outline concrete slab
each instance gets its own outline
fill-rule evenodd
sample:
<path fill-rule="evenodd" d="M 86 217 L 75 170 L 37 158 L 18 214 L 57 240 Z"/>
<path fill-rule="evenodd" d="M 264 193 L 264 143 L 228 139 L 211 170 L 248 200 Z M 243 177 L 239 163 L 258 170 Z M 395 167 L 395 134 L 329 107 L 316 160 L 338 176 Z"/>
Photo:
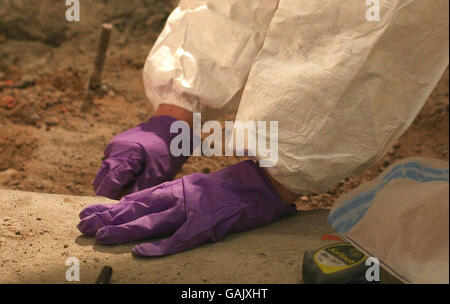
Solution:
<path fill-rule="evenodd" d="M 305 250 L 326 244 L 320 237 L 326 233 L 332 233 L 332 229 L 325 220 L 329 211 L 324 210 L 301 212 L 268 226 L 250 231 L 226 236 L 223 241 L 213 244 L 206 244 L 190 251 L 162 258 L 140 258 L 132 256 L 131 249 L 134 244 L 107 246 L 96 244 L 93 238 L 81 236 L 76 227 L 79 211 L 88 204 L 112 202 L 106 198 L 43 194 L 4 190 L 0 190 L 0 283 L 68 283 L 64 277 L 68 268 L 65 263 L 69 257 L 76 257 L 80 262 L 80 283 L 94 283 L 103 265 L 110 265 L 114 269 L 112 283 L 300 283 L 302 258 Z"/>

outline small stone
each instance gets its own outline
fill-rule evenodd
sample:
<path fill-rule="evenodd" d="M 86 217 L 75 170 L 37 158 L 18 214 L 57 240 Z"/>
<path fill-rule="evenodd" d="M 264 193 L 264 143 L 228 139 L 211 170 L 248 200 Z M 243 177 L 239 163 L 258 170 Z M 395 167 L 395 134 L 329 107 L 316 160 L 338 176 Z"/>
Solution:
<path fill-rule="evenodd" d="M 45 122 L 47 125 L 48 126 L 55 126 L 59 124 L 60 123 L 59 119 L 55 117 L 53 117 L 46 119 Z"/>
<path fill-rule="evenodd" d="M 37 221 L 41 221 L 42 219 L 38 217 L 36 219 Z"/>
<path fill-rule="evenodd" d="M 7 95 L 0 99 L 0 107 L 6 108 L 7 109 L 11 109 L 15 107 L 16 105 L 16 100 L 11 96 Z"/>
<path fill-rule="evenodd" d="M 336 194 L 336 188 L 333 188 L 327 192 L 328 194 L 332 195 Z"/>
<path fill-rule="evenodd" d="M 110 89 L 109 89 L 108 85 L 104 83 L 104 84 L 101 85 L 99 91 L 104 94 L 107 94 Z"/>
<path fill-rule="evenodd" d="M 117 41 L 118 45 L 121 46 L 125 46 L 127 44 L 128 40 L 127 36 L 125 35 L 121 36 Z"/>
<path fill-rule="evenodd" d="M 36 113 L 32 113 L 28 118 L 28 122 L 33 125 L 36 125 L 41 119 L 41 117 Z"/>
<path fill-rule="evenodd" d="M 21 232 L 20 231 L 16 231 L 15 234 L 16 235 L 21 235 Z"/>
<path fill-rule="evenodd" d="M 21 79 L 19 83 L 19 84 L 16 85 L 17 88 L 21 88 L 22 89 L 30 86 L 34 86 L 36 83 L 36 77 L 35 77 L 32 75 L 24 75 Z"/>
<path fill-rule="evenodd" d="M 64 244 L 63 248 L 64 246 L 64 248 L 68 248 L 68 244 Z"/>
<path fill-rule="evenodd" d="M 202 169 L 202 172 L 206 174 L 210 173 L 211 172 L 210 168 L 206 167 Z"/>

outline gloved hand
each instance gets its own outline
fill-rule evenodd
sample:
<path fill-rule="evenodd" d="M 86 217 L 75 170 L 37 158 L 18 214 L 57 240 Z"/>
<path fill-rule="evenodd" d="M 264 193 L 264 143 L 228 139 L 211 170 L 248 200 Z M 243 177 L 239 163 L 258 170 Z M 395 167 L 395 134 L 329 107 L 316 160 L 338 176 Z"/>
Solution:
<path fill-rule="evenodd" d="M 97 195 L 104 196 L 114 199 L 118 199 L 125 188 L 130 187 L 131 193 L 157 185 L 172 179 L 188 157 L 183 156 L 175 157 L 170 153 L 170 142 L 178 134 L 174 133 L 170 134 L 170 125 L 178 119 L 168 116 L 155 116 L 150 118 L 147 122 L 141 124 L 134 128 L 115 136 L 106 148 L 104 154 L 105 158 L 99 170 L 93 183 Z"/>
<path fill-rule="evenodd" d="M 282 216 L 295 212 L 295 206 L 285 206 L 261 168 L 255 162 L 248 160 L 210 174 L 203 174 L 195 173 L 182 178 L 131 194 L 123 198 L 118 204 L 94 205 L 86 207 L 80 214 L 81 220 L 77 227 L 84 235 L 94 235 L 98 242 L 104 244 L 110 244 L 136 241 L 147 238 L 172 235 L 168 238 L 135 246 L 132 251 L 139 256 L 159 256 L 171 254 L 187 250 L 206 242 L 216 242 L 222 239 L 226 233 L 246 230 L 271 223 Z"/>

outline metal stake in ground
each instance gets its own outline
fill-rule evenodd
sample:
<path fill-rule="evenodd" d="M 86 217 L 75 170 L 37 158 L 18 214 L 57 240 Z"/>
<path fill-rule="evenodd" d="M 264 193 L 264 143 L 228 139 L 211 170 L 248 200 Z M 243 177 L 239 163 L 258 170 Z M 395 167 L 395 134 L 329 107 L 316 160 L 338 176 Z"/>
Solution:
<path fill-rule="evenodd" d="M 101 83 L 101 77 L 103 69 L 107 51 L 109 43 L 110 36 L 113 26 L 112 24 L 102 24 L 102 30 L 97 54 L 94 66 L 94 69 L 91 75 L 89 83 L 88 93 L 82 105 L 81 110 L 83 112 L 87 112 L 91 107 L 93 103 L 94 96 L 93 91 L 99 88 Z"/>
<path fill-rule="evenodd" d="M 98 51 L 95 63 L 93 72 L 92 72 L 89 84 L 89 89 L 94 90 L 100 87 L 101 81 L 101 76 L 103 69 L 109 42 L 111 31 L 114 25 L 110 24 L 103 24 L 102 29 Z"/>
<path fill-rule="evenodd" d="M 111 280 L 113 270 L 112 269 L 110 266 L 104 266 L 101 271 L 95 283 L 96 284 L 109 284 Z"/>

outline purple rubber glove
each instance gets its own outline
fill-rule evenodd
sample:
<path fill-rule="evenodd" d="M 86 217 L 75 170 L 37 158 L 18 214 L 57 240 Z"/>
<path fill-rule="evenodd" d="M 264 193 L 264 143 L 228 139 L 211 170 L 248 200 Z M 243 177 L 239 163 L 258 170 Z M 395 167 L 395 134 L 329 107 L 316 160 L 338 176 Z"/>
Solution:
<path fill-rule="evenodd" d="M 170 142 L 178 134 L 174 133 L 170 134 L 170 125 L 178 119 L 168 116 L 156 116 L 134 128 L 115 136 L 106 148 L 104 154 L 105 158 L 99 170 L 93 183 L 97 195 L 104 196 L 114 199 L 118 199 L 124 189 L 130 187 L 131 193 L 154 186 L 173 179 L 179 169 L 187 159 L 185 156 L 175 157 L 170 153 Z"/>
<path fill-rule="evenodd" d="M 94 235 L 98 243 L 109 244 L 130 242 L 154 237 L 171 236 L 168 238 L 138 245 L 133 248 L 133 252 L 140 256 L 159 256 L 172 254 L 190 249 L 205 242 L 216 242 L 222 239 L 226 233 L 246 230 L 268 224 L 285 215 L 295 212 L 295 206 L 285 206 L 261 168 L 251 160 L 240 163 L 210 174 L 203 174 L 197 173 L 138 192 L 126 196 L 117 204 L 97 205 L 87 206 L 80 214 L 81 220 L 77 228 L 85 235 Z"/>

